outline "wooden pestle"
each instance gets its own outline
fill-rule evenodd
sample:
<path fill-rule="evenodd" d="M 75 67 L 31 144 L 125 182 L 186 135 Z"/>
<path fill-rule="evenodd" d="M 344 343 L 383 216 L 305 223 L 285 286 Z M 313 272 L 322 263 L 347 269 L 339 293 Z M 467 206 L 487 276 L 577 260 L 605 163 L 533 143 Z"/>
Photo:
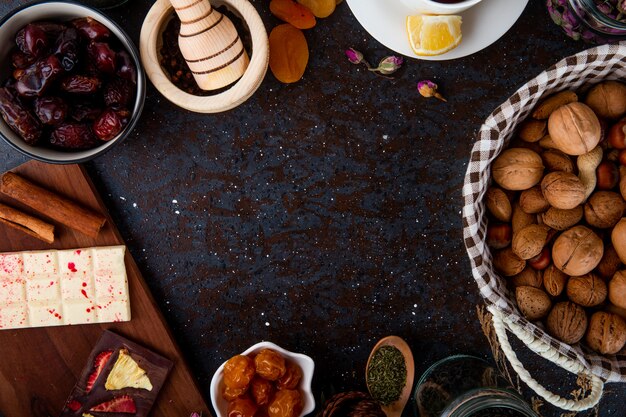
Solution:
<path fill-rule="evenodd" d="M 181 21 L 181 27 L 179 37 L 179 46 L 182 54 L 188 64 L 199 87 L 204 90 L 215 90 L 226 86 L 238 80 L 244 73 L 249 63 L 249 58 L 244 48 L 241 40 L 231 20 L 213 8 L 208 0 L 170 0 L 170 1 Z"/>

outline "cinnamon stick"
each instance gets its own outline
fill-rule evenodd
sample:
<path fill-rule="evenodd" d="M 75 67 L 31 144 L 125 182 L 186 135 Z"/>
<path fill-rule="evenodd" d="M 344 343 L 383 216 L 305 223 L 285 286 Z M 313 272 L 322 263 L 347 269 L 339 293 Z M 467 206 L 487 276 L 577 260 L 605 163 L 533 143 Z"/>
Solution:
<path fill-rule="evenodd" d="M 106 219 L 102 214 L 91 211 L 64 197 L 43 188 L 27 180 L 12 172 L 6 172 L 0 179 L 0 192 L 34 209 L 52 219 L 68 227 L 91 237 L 96 238 Z"/>
<path fill-rule="evenodd" d="M 54 226 L 41 220 L 24 213 L 13 208 L 0 203 L 0 222 L 34 237 L 47 243 L 53 243 L 54 239 Z"/>

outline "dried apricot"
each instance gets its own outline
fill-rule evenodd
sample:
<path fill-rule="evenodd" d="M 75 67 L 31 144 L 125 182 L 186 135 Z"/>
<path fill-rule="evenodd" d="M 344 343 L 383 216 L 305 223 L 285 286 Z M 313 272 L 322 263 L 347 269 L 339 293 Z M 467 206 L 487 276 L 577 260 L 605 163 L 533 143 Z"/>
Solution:
<path fill-rule="evenodd" d="M 320 18 L 324 18 L 330 16 L 334 12 L 336 5 L 336 0 L 297 0 L 300 4 L 308 8 L 316 17 Z"/>
<path fill-rule="evenodd" d="M 308 62 L 309 54 L 308 45 L 305 37 L 302 31 L 289 24 L 281 24 L 273 29 L 269 36 L 270 54 L 269 65 L 272 72 L 277 79 L 284 83 L 292 83 L 297 81 L 302 78 Z"/>
<path fill-rule="evenodd" d="M 309 29 L 315 26 L 316 22 L 315 16 L 313 14 L 309 9 L 293 0 L 271 0 L 269 7 L 272 14 L 278 18 L 290 24 L 299 29 Z"/>
<path fill-rule="evenodd" d="M 227 387 L 234 389 L 245 389 L 247 388 L 255 373 L 255 365 L 253 360 L 247 356 L 237 355 L 227 361 L 224 367 L 224 382 Z"/>
<path fill-rule="evenodd" d="M 277 352 L 271 349 L 266 349 L 261 350 L 254 359 L 257 374 L 263 378 L 272 381 L 276 381 L 286 373 L 286 364 L 284 358 Z"/>

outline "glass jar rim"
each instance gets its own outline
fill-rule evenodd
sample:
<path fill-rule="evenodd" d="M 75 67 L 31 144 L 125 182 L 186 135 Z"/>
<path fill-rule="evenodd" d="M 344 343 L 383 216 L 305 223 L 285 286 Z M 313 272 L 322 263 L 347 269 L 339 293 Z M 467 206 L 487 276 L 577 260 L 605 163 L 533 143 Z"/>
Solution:
<path fill-rule="evenodd" d="M 451 403 L 442 411 L 441 416 L 450 417 L 470 417 L 481 411 L 496 408 L 512 410 L 519 413 L 525 417 L 539 417 L 529 405 L 525 403 L 519 394 L 511 390 L 498 388 L 477 388 L 469 391 Z"/>
<path fill-rule="evenodd" d="M 599 10 L 594 0 L 567 0 L 572 9 L 581 20 L 585 21 L 585 16 L 581 16 L 578 12 L 578 7 L 583 7 L 585 12 L 599 25 L 592 26 L 592 29 L 602 32 L 597 26 L 605 26 L 613 30 L 626 31 L 626 23 L 621 22 L 611 18 Z"/>

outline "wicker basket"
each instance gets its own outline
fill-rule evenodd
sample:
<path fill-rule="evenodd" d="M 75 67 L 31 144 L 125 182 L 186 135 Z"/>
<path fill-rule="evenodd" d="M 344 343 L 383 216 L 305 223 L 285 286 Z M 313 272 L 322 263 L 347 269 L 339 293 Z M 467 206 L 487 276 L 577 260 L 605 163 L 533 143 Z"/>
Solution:
<path fill-rule="evenodd" d="M 504 281 L 494 270 L 490 251 L 485 242 L 487 219 L 483 199 L 490 182 L 490 167 L 495 158 L 506 148 L 518 123 L 524 120 L 542 97 L 565 89 L 574 89 L 606 80 L 622 80 L 626 78 L 626 43 L 595 47 L 562 60 L 530 81 L 522 87 L 488 117 L 480 129 L 478 140 L 473 147 L 463 187 L 464 206 L 462 211 L 465 243 L 472 267 L 472 272 L 481 294 L 493 316 L 494 327 L 503 351 L 522 380 L 539 395 L 552 404 L 565 410 L 578 411 L 594 407 L 601 398 L 604 382 L 626 382 L 626 354 L 603 356 L 591 351 L 581 344 L 571 346 L 554 339 L 542 329 L 524 318 L 513 301 Z M 575 374 L 585 374 L 590 377 L 592 388 L 587 397 L 580 400 L 564 399 L 550 392 L 533 379 L 517 358 L 507 339 L 507 331 L 515 335 L 532 351 Z"/>
<path fill-rule="evenodd" d="M 337 394 L 332 397 L 325 403 L 324 408 L 317 417 L 386 417 L 378 402 L 373 399 L 369 394 L 357 391 L 350 391 Z"/>

